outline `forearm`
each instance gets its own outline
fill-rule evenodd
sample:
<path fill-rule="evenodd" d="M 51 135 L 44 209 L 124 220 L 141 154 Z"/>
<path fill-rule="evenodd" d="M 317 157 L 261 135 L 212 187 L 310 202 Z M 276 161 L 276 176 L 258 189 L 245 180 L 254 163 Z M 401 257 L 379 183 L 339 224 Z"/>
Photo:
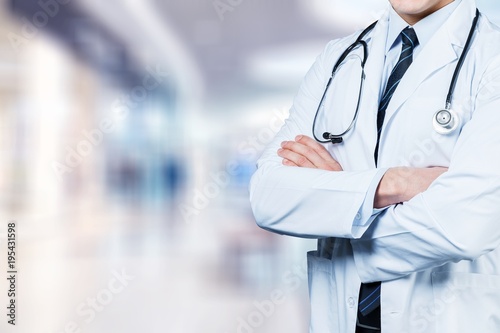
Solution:
<path fill-rule="evenodd" d="M 427 191 L 400 205 L 390 207 L 380 214 L 361 238 L 351 240 L 354 255 L 360 276 L 364 282 L 393 280 L 415 272 L 419 272 L 451 262 L 457 262 L 463 260 L 473 260 L 500 246 L 500 229 L 497 224 L 500 219 L 500 177 L 487 176 L 476 178 L 464 173 L 458 174 L 450 173 L 443 176 Z"/>
<path fill-rule="evenodd" d="M 406 202 L 410 200 L 420 193 L 424 192 L 434 180 L 449 169 L 441 167 L 424 168 L 396 167 L 388 169 L 382 178 L 377 188 L 374 200 L 374 208 L 381 208 L 391 206 L 399 203 Z"/>
<path fill-rule="evenodd" d="M 378 182 L 383 173 L 376 169 L 351 172 L 335 172 L 309 168 L 287 167 L 271 160 L 264 160 L 259 163 L 259 169 L 253 176 L 250 187 L 250 194 L 252 208 L 258 225 L 265 229 L 278 233 L 307 238 L 335 237 L 352 238 L 360 237 L 364 231 L 359 226 L 366 225 L 371 217 L 373 204 L 368 194 L 371 183 Z"/>

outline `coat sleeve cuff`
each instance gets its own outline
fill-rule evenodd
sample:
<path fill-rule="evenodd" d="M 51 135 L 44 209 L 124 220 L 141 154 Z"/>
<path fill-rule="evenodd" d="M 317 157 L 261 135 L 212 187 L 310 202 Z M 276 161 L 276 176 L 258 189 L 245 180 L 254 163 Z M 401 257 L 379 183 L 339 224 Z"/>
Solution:
<path fill-rule="evenodd" d="M 377 218 L 379 214 L 383 212 L 387 208 L 379 209 L 374 209 L 374 203 L 376 191 L 381 180 L 385 173 L 387 172 L 388 168 L 379 169 L 379 170 L 373 178 L 366 195 L 364 201 L 356 215 L 355 219 L 352 224 L 352 237 L 355 239 L 361 238 L 364 233 L 369 227 L 373 221 Z"/>

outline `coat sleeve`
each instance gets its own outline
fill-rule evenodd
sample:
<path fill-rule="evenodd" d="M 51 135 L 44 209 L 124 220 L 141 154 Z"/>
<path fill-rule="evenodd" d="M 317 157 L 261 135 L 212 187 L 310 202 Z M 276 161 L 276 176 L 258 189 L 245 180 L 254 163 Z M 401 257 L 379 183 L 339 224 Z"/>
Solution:
<path fill-rule="evenodd" d="M 262 156 L 257 163 L 258 168 L 250 182 L 250 201 L 258 226 L 277 233 L 307 238 L 338 237 L 352 238 L 360 236 L 373 219 L 373 202 L 374 192 L 385 170 L 376 169 L 352 172 L 335 172 L 313 169 L 282 166 L 282 159 L 276 154 L 282 141 L 293 140 L 299 134 L 312 136 L 312 122 L 327 81 L 340 50 L 346 47 L 346 43 L 341 40 L 331 42 L 317 59 L 307 74 L 294 101 L 289 117 L 274 139 L 266 148 Z"/>
<path fill-rule="evenodd" d="M 499 247 L 500 241 L 500 58 L 492 62 L 486 71 L 479 86 L 472 118 L 463 128 L 452 155 L 449 170 L 436 180 L 427 190 L 406 203 L 390 207 L 377 217 L 368 230 L 361 238 L 351 242 L 358 271 L 363 282 L 392 280 L 416 272 L 462 260 L 473 260 Z"/>

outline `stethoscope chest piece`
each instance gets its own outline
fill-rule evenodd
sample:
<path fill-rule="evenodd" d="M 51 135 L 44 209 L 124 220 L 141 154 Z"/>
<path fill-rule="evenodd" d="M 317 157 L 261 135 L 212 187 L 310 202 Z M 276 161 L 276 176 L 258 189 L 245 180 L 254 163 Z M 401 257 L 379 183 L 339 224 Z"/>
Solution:
<path fill-rule="evenodd" d="M 457 113 L 450 109 L 443 109 L 438 111 L 434 114 L 433 121 L 433 126 L 435 131 L 440 134 L 444 135 L 449 134 L 455 131 L 459 127 L 460 123 L 460 119 Z"/>

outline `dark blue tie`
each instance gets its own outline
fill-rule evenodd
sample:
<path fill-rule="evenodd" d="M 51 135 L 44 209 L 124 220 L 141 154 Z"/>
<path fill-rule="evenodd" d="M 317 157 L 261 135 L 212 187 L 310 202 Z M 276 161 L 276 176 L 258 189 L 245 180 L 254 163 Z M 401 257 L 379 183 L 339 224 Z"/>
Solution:
<path fill-rule="evenodd" d="M 413 53 L 414 49 L 419 43 L 415 32 L 413 28 L 407 27 L 401 32 L 402 42 L 403 42 L 401 54 L 398 62 L 395 66 L 390 75 L 383 95 L 380 101 L 377 119 L 377 142 L 374 156 L 376 164 L 378 160 L 379 140 L 387 108 L 392 97 L 397 87 L 403 76 L 413 61 Z M 361 285 L 358 310 L 358 321 L 363 324 L 380 328 L 380 298 L 381 282 L 373 282 L 375 283 L 363 284 Z"/>
<path fill-rule="evenodd" d="M 376 164 L 378 160 L 379 142 L 382 128 L 384 121 L 387 108 L 392 97 L 405 73 L 413 61 L 413 53 L 414 49 L 419 43 L 415 32 L 413 28 L 407 27 L 401 32 L 402 42 L 403 42 L 401 54 L 398 62 L 393 69 L 389 78 L 383 95 L 380 101 L 377 119 L 377 128 L 378 132 L 377 137 L 377 142 L 374 155 Z"/>

